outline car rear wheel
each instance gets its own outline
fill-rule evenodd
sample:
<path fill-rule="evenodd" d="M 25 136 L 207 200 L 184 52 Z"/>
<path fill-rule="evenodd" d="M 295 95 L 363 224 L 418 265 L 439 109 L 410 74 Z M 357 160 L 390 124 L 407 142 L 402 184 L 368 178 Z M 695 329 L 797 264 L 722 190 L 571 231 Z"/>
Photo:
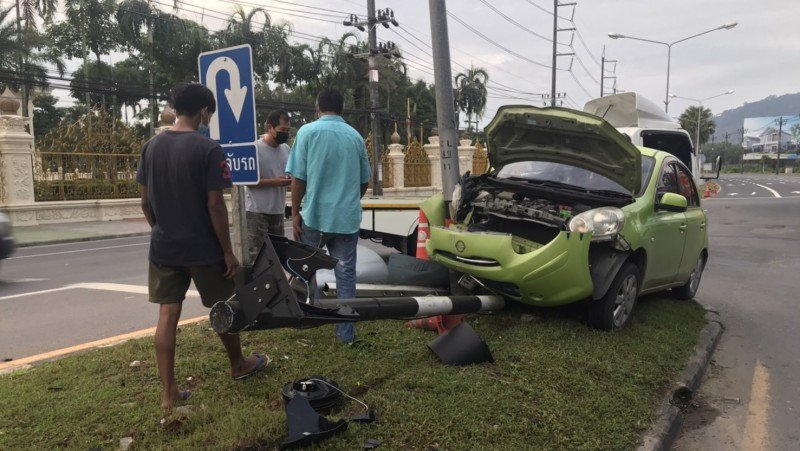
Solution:
<path fill-rule="evenodd" d="M 705 255 L 701 254 L 698 259 L 689 278 L 685 285 L 672 289 L 674 297 L 684 300 L 690 300 L 695 296 L 698 290 L 706 261 Z"/>
<path fill-rule="evenodd" d="M 592 327 L 609 331 L 621 329 L 627 324 L 631 316 L 638 297 L 641 281 L 639 269 L 632 263 L 626 262 L 617 274 L 607 292 L 601 299 L 589 301 L 588 316 L 589 323 Z"/>

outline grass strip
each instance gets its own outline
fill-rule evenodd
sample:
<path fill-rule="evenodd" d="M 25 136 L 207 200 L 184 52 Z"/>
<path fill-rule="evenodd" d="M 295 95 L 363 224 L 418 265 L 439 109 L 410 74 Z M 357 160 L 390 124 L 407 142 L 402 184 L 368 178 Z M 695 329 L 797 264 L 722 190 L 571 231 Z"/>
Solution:
<path fill-rule="evenodd" d="M 377 408 L 379 420 L 376 424 L 352 424 L 346 433 L 321 444 L 320 449 L 361 450 L 368 437 L 382 440 L 381 449 L 527 449 L 613 450 L 630 449 L 653 418 L 656 404 L 683 367 L 705 322 L 703 309 L 694 302 L 682 302 L 660 296 L 641 299 L 629 328 L 614 334 L 593 330 L 583 324 L 579 308 L 532 310 L 517 305 L 496 316 L 469 316 L 469 322 L 490 346 L 497 363 L 465 367 L 450 367 L 440 364 L 424 344 L 435 337 L 429 332 L 402 329 L 396 320 L 357 324 L 359 343 L 348 348 L 335 341 L 332 327 L 304 330 L 281 330 L 244 333 L 242 338 L 248 351 L 268 352 L 275 360 L 263 376 L 233 382 L 220 343 L 206 322 L 181 328 L 178 340 L 177 376 L 183 387 L 193 389 L 190 414 L 171 413 L 163 421 L 152 339 L 138 339 L 110 348 L 96 349 L 0 377 L 0 449 L 116 449 L 122 437 L 133 437 L 132 449 L 270 449 L 281 442 L 287 429 L 280 391 L 285 382 L 320 374 L 337 381 L 344 390 Z M 329 419 L 356 413 L 361 408 L 351 401 Z M 128 366 L 137 359 L 140 366 Z"/>

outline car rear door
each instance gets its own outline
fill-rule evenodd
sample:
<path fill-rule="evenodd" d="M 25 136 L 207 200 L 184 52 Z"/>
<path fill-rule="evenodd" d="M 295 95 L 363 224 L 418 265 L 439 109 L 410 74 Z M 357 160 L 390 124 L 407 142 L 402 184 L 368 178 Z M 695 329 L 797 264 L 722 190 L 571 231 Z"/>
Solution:
<path fill-rule="evenodd" d="M 684 251 L 687 224 L 685 213 L 660 210 L 656 207 L 654 213 L 646 220 L 645 235 L 649 248 L 648 248 L 646 276 L 643 288 L 647 289 L 661 286 L 671 283 L 676 279 L 681 263 Z M 680 194 L 678 183 L 676 167 L 673 159 L 663 161 L 659 176 L 656 194 L 657 198 L 656 205 L 663 194 L 669 192 Z"/>

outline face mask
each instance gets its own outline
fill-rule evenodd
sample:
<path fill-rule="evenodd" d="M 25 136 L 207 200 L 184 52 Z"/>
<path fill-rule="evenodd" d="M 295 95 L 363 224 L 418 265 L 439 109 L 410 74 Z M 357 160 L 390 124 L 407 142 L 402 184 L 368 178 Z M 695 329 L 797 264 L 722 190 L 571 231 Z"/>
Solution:
<path fill-rule="evenodd" d="M 281 131 L 278 132 L 276 132 L 276 136 L 275 139 L 278 144 L 283 144 L 289 141 L 289 132 Z"/>

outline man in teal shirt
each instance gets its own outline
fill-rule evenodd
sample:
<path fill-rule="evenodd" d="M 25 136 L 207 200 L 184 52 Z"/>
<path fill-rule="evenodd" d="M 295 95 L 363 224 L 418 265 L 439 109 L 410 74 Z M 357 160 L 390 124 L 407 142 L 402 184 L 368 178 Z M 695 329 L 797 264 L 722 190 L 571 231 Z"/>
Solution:
<path fill-rule="evenodd" d="M 371 173 L 364 140 L 358 132 L 346 123 L 342 117 L 344 98 L 337 89 L 324 89 L 317 97 L 317 107 L 318 120 L 302 127 L 298 132 L 285 170 L 293 176 L 291 188 L 293 232 L 296 240 L 315 247 L 327 247 L 331 255 L 339 260 L 334 270 L 339 298 L 355 298 L 356 251 L 361 220 L 361 198 L 366 192 Z M 355 339 L 355 332 L 352 323 L 336 324 L 336 336 L 343 343 L 352 343 Z M 299 210 L 302 202 L 302 215 Z"/>

